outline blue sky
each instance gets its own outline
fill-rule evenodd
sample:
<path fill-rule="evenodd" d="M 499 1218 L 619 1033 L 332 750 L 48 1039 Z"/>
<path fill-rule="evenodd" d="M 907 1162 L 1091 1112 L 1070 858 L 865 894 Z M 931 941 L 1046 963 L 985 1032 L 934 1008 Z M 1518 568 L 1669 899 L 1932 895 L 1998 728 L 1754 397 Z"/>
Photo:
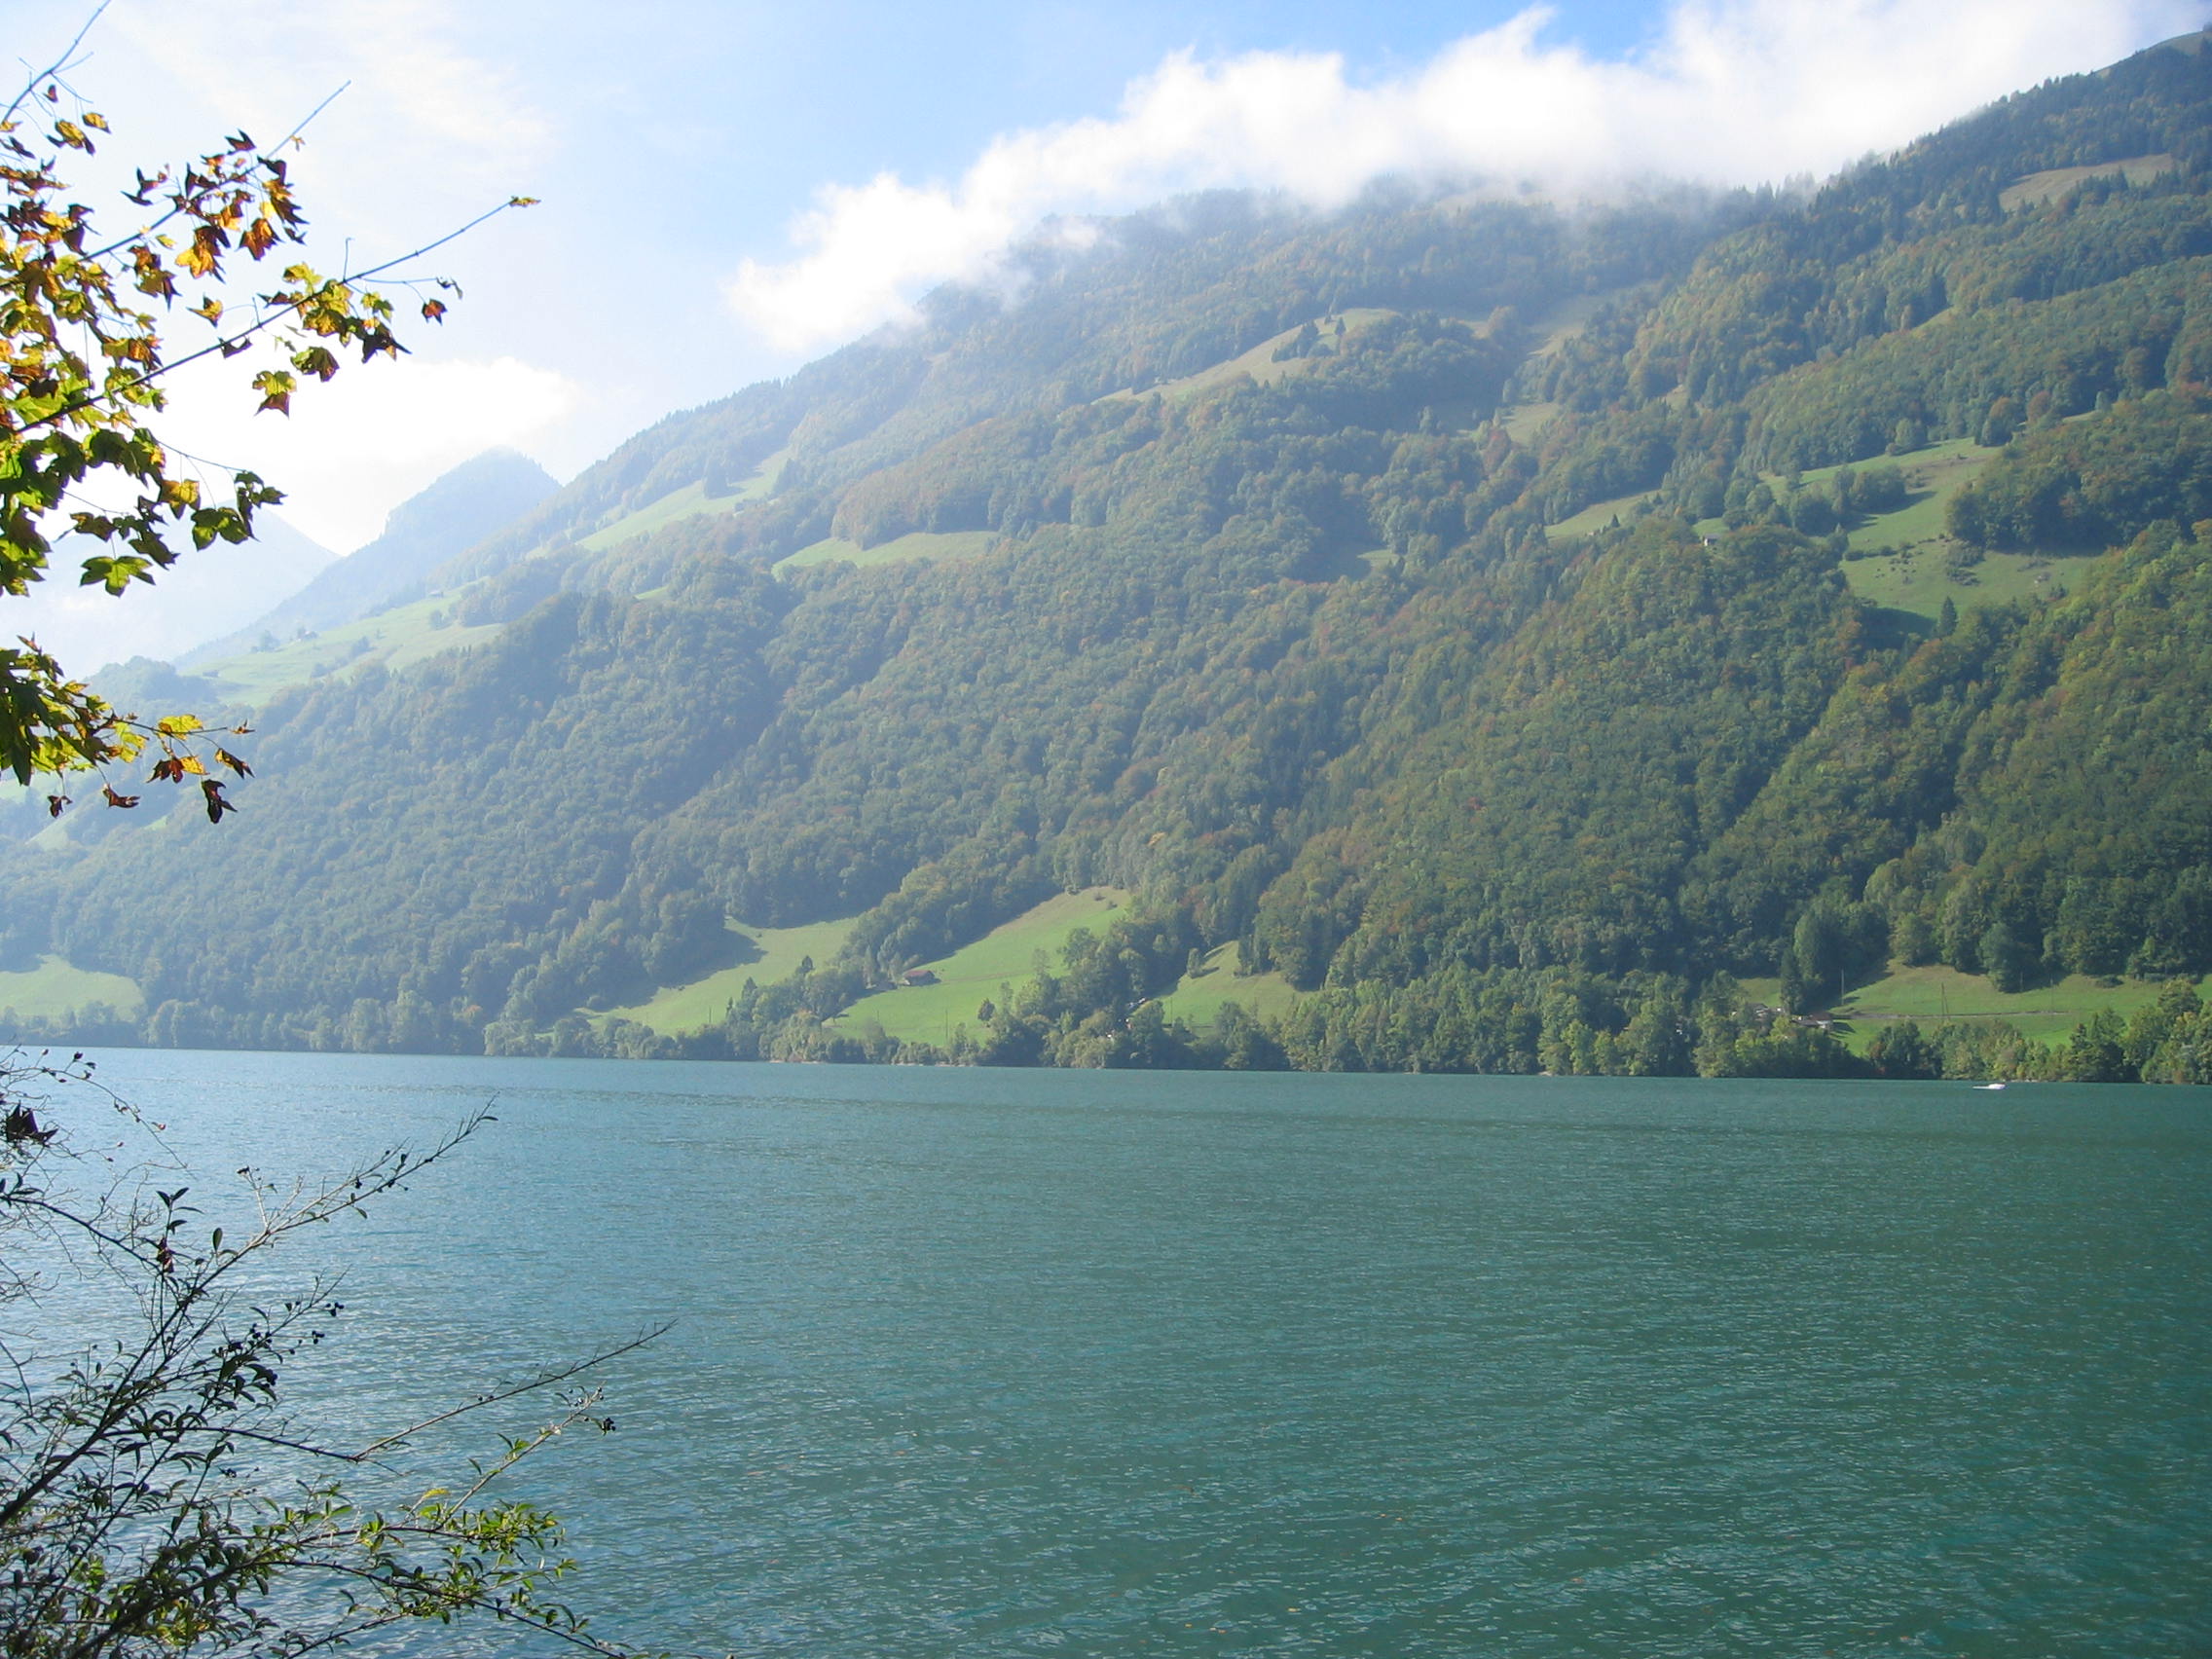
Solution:
<path fill-rule="evenodd" d="M 1569 0 L 1535 11 L 1495 0 L 1457 4 L 930 0 L 111 0 L 72 82 L 115 126 L 110 159 L 171 157 L 237 128 L 276 133 L 344 83 L 297 166 L 327 265 L 407 249 L 514 192 L 543 199 L 438 254 L 430 267 L 464 283 L 464 300 L 402 369 L 348 373 L 283 423 L 251 416 L 237 368 L 178 384 L 173 421 L 180 445 L 214 461 L 254 465 L 291 490 L 290 521 L 339 552 L 374 536 L 387 508 L 487 444 L 513 443 L 565 477 L 662 415 L 783 372 L 887 318 L 937 280 L 987 276 L 994 252 L 1049 213 L 1120 212 L 1183 188 L 1250 183 L 1326 206 L 1377 171 L 1485 172 L 1587 193 L 1655 170 L 1744 182 L 1830 169 L 2050 74 L 2091 67 L 2208 19 L 2209 0 Z M 59 47 L 88 11 L 44 0 L 0 0 L 3 36 L 25 59 Z"/>

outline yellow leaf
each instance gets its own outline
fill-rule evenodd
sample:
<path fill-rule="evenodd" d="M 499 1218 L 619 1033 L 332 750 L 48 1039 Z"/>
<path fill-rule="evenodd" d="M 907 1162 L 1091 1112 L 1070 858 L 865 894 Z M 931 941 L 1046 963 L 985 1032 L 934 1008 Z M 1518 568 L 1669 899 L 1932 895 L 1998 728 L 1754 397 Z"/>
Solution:
<path fill-rule="evenodd" d="M 263 400 L 259 407 L 261 411 L 273 410 L 288 415 L 291 392 L 296 388 L 296 380 L 289 372 L 278 370 L 266 370 L 256 375 L 252 381 L 253 388 L 263 393 Z"/>
<path fill-rule="evenodd" d="M 191 244 L 178 255 L 178 262 L 191 276 L 204 277 L 216 269 L 219 232 L 208 226 L 203 226 L 195 235 Z"/>

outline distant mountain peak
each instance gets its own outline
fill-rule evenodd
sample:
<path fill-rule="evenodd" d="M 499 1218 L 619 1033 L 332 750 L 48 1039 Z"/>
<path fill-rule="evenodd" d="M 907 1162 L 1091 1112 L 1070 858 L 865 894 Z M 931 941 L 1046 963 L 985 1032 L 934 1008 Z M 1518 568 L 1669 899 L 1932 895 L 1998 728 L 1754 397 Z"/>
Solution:
<path fill-rule="evenodd" d="M 287 639 L 301 632 L 318 632 L 361 617 L 421 590 L 437 568 L 535 507 L 560 487 L 538 462 L 509 448 L 485 451 L 456 466 L 390 511 L 381 535 L 326 568 L 306 587 L 234 634 L 194 650 L 179 661 L 200 666 L 241 652 L 266 634 Z"/>

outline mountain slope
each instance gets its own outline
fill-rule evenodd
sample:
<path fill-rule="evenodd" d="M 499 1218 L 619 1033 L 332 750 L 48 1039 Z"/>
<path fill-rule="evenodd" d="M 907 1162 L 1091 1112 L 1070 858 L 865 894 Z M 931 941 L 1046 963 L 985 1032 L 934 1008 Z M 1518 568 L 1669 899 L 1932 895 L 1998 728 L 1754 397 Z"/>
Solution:
<path fill-rule="evenodd" d="M 45 583 L 22 598 L 10 600 L 10 630 L 37 638 L 41 645 L 80 672 L 95 672 L 139 657 L 169 661 L 235 628 L 239 617 L 273 594 L 289 596 L 333 565 L 334 555 L 272 512 L 258 516 L 256 538 L 243 544 L 220 543 L 186 553 L 162 578 L 159 591 L 135 583 L 121 595 L 109 595 L 103 588 L 76 586 L 72 575 Z M 72 535 L 59 539 L 52 559 L 55 570 L 69 573 L 98 544 Z"/>
<path fill-rule="evenodd" d="M 536 506 L 560 487 L 537 463 L 513 451 L 495 450 L 461 463 L 393 510 L 379 537 L 322 569 L 308 584 L 240 629 L 190 651 L 179 660 L 182 667 L 202 669 L 248 649 L 265 638 L 285 640 L 358 619 L 384 606 L 420 593 L 435 571 L 461 552 Z"/>
<path fill-rule="evenodd" d="M 543 1051 L 654 1051 L 653 1034 L 598 1016 L 732 967 L 748 928 L 851 921 L 837 959 L 742 997 L 698 1051 L 889 1054 L 837 1013 L 1063 891 L 1126 890 L 1129 908 L 978 1017 L 959 1055 L 1011 1061 L 1821 1069 L 1842 1051 L 1759 1022 L 1724 976 L 1774 977 L 1799 1007 L 1899 956 L 1999 977 L 2212 970 L 2212 850 L 2200 837 L 2212 600 L 2200 583 L 2212 363 L 2212 56 L 2172 46 L 2023 94 L 1799 200 L 1681 195 L 1591 210 L 1382 193 L 1328 218 L 1223 197 L 1112 224 L 1091 252 L 1035 251 L 1020 296 L 937 295 L 923 321 L 646 431 L 432 576 L 474 648 L 396 668 L 375 663 L 272 695 L 239 821 L 167 823 L 8 861 L 0 967 L 52 955 L 138 983 L 155 1040 Z M 1225 1010 L 1213 1040 L 1175 1030 L 1152 1002 L 1233 945 L 1243 968 L 1309 994 L 1272 1032 Z M 130 899 L 132 868 L 187 851 L 226 924 Z M 1860 595 L 1911 588 L 1925 611 L 1889 610 Z"/>

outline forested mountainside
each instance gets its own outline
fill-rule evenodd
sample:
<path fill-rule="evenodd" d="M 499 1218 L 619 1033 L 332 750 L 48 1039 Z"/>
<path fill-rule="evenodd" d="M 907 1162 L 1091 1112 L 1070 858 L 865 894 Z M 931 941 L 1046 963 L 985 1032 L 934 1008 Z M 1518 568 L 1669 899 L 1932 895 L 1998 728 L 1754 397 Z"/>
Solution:
<path fill-rule="evenodd" d="M 217 679 L 252 709 L 255 778 L 224 824 L 77 809 L 5 854 L 0 970 L 66 972 L 118 992 L 52 1022 L 81 1037 L 278 1047 L 1644 1072 L 1842 1069 L 2212 1077 L 2212 1037 L 2183 980 L 2049 1057 L 2006 1027 L 1884 1030 L 1866 1060 L 1739 992 L 1737 977 L 1777 978 L 1776 1003 L 1804 1012 L 1895 964 L 1943 963 L 2010 990 L 2073 974 L 2157 980 L 2212 968 L 2212 58 L 2194 37 L 2019 95 L 1801 198 L 1680 194 L 1586 208 L 1385 190 L 1328 217 L 1232 196 L 1184 203 L 1027 253 L 1000 290 L 937 294 L 920 321 L 653 427 L 442 571 L 406 642 L 284 684 Z M 884 990 L 1051 900 L 1081 892 L 1105 915 L 928 1035 L 887 1034 Z M 823 947 L 750 979 L 746 960 L 794 928 Z M 1207 977 L 1272 993 L 1176 1015 Z"/>

